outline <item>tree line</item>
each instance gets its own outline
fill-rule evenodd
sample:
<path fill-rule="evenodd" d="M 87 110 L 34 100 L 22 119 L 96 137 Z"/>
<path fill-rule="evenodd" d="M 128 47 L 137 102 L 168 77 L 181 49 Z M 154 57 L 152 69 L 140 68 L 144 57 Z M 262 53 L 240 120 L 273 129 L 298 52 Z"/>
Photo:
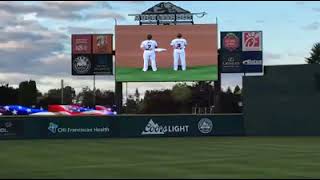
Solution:
<path fill-rule="evenodd" d="M 152 90 L 146 91 L 142 98 L 138 88 L 133 95 L 129 95 L 122 108 L 124 113 L 137 114 L 187 113 L 188 114 L 193 113 L 193 109 L 198 107 L 200 109 L 213 107 L 215 104 L 214 112 L 223 113 L 238 113 L 242 112 L 241 106 L 242 98 L 241 88 L 237 85 L 232 91 L 230 87 L 225 91 L 215 92 L 212 80 L 207 82 L 198 82 L 192 85 L 188 85 L 185 83 L 179 83 L 174 85 L 172 89 L 160 90 Z M 32 80 L 21 82 L 18 88 L 14 88 L 4 83 L 0 84 L 0 106 L 18 104 L 24 106 L 40 108 L 46 108 L 51 104 L 61 104 L 61 88 L 48 90 L 48 92 L 44 93 L 39 92 L 36 86 L 36 82 Z M 115 103 L 115 92 L 108 90 L 103 90 L 97 89 L 95 92 L 95 102 L 94 99 L 94 91 L 88 87 L 84 87 L 80 92 L 76 94 L 75 89 L 70 86 L 65 86 L 63 89 L 63 104 L 78 104 L 85 107 L 94 107 L 94 105 L 102 105 L 112 107 Z"/>
<path fill-rule="evenodd" d="M 42 93 L 38 90 L 36 86 L 36 82 L 32 80 L 28 81 L 24 81 L 20 83 L 18 88 L 10 87 L 8 83 L 0 83 L 0 106 L 9 105 L 16 105 L 16 104 L 24 106 L 33 107 L 41 107 L 46 109 L 50 104 L 61 104 L 61 88 L 55 89 L 50 89 L 47 93 Z M 87 107 L 94 107 L 93 95 L 93 91 L 88 87 L 83 88 L 77 95 L 74 88 L 70 86 L 65 86 L 63 89 L 63 104 L 78 104 Z M 104 91 L 98 89 L 95 91 L 96 101 L 95 99 L 96 104 L 103 105 L 114 105 L 114 92 L 108 90 Z"/>
<path fill-rule="evenodd" d="M 213 85 L 213 81 L 201 81 L 189 86 L 185 83 L 179 83 L 174 85 L 172 89 L 160 90 L 149 90 L 144 93 L 144 98 L 140 98 L 140 94 L 137 88 L 134 95 L 129 95 L 127 101 L 124 105 L 124 112 L 130 114 L 166 114 L 170 113 L 175 114 L 189 114 L 194 113 L 194 108 L 204 109 L 208 109 L 212 107 L 215 113 L 242 113 L 242 92 L 239 86 L 236 86 L 232 91 L 230 87 L 225 91 L 216 91 Z"/>

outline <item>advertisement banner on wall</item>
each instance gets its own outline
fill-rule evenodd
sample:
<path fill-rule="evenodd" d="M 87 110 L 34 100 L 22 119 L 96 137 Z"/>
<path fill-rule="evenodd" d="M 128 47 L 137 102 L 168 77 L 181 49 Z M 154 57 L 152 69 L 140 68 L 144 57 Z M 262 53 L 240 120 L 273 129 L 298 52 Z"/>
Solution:
<path fill-rule="evenodd" d="M 92 36 L 90 35 L 86 35 L 80 34 L 82 35 L 72 35 L 72 54 L 91 54 L 92 50 L 91 44 L 92 42 Z"/>
<path fill-rule="evenodd" d="M 111 54 L 94 54 L 93 57 L 93 74 L 96 75 L 113 75 L 113 55 Z"/>
<path fill-rule="evenodd" d="M 243 72 L 250 73 L 261 72 L 263 71 L 262 67 L 263 69 L 262 51 L 249 51 L 247 52 L 243 52 L 242 55 L 242 66 Z"/>
<path fill-rule="evenodd" d="M 72 57 L 72 75 L 93 75 L 93 71 L 92 71 L 94 64 L 92 62 L 92 57 L 91 55 L 83 54 L 73 54 Z"/>
<path fill-rule="evenodd" d="M 120 127 L 121 127 L 120 136 L 123 137 L 157 137 L 180 136 L 209 136 L 215 135 L 216 132 L 214 119 L 209 117 L 178 116 L 174 117 L 173 116 L 163 117 L 154 116 L 150 117 L 145 117 L 141 116 L 139 117 L 129 117 L 130 119 L 123 117 L 119 117 Z"/>
<path fill-rule="evenodd" d="M 260 31 L 250 31 L 246 32 L 242 32 L 242 40 L 243 38 L 242 45 L 242 50 L 245 51 L 262 51 L 262 32 Z"/>
<path fill-rule="evenodd" d="M 93 35 L 92 40 L 93 50 L 93 54 L 112 54 L 113 50 L 113 35 L 111 34 L 100 34 L 98 35 Z"/>
<path fill-rule="evenodd" d="M 111 128 L 111 120 L 93 119 L 76 119 L 72 120 L 48 120 L 47 123 L 47 129 L 46 129 L 48 137 L 61 137 L 65 138 L 72 137 L 108 137 L 112 135 Z"/>
<path fill-rule="evenodd" d="M 14 121 L 9 120 L 7 121 L 0 121 L 0 138 L 13 138 L 22 137 L 23 135 L 23 121 L 16 120 Z"/>

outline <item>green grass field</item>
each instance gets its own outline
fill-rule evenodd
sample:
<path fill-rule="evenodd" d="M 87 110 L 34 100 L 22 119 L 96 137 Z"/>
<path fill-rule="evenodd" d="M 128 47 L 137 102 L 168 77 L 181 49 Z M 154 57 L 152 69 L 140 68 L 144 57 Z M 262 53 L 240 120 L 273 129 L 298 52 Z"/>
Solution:
<path fill-rule="evenodd" d="M 8 140 L 0 141 L 1 146 L 0 161 L 0 178 L 116 178 L 320 178 L 320 137 L 200 137 L 198 138 L 157 138 L 123 139 L 47 140 Z"/>
<path fill-rule="evenodd" d="M 145 72 L 142 71 L 142 68 L 131 68 L 117 67 L 116 72 L 116 81 L 130 82 L 146 81 L 150 82 L 169 81 L 195 81 L 204 80 L 202 81 L 209 80 L 217 80 L 217 68 L 216 64 L 211 66 L 195 67 L 187 67 L 187 71 L 175 71 L 171 68 L 160 68 L 155 72 L 154 72 L 150 69 L 149 71 Z"/>

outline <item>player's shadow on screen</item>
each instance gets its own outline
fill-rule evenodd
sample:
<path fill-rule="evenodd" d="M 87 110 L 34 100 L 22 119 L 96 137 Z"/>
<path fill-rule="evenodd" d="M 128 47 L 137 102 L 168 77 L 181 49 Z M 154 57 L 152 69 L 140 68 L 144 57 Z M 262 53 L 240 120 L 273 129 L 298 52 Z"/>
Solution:
<path fill-rule="evenodd" d="M 149 64 L 147 71 L 152 71 L 152 68 Z M 182 66 L 180 65 L 178 65 L 178 72 L 179 70 L 182 71 Z"/>

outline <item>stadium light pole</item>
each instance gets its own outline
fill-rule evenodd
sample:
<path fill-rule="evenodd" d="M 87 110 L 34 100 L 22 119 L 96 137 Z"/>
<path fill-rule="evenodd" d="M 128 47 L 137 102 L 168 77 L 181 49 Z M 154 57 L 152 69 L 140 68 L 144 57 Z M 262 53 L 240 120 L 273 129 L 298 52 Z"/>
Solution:
<path fill-rule="evenodd" d="M 96 93 L 95 80 L 95 75 L 93 75 L 93 104 L 94 108 L 96 104 Z"/>
<path fill-rule="evenodd" d="M 64 99 L 63 100 L 64 91 L 63 93 L 64 87 L 64 82 L 62 78 L 61 80 L 61 102 L 62 106 L 64 102 L 63 103 Z"/>
<path fill-rule="evenodd" d="M 115 23 L 116 26 L 117 24 L 117 19 L 115 18 L 113 18 Z"/>

